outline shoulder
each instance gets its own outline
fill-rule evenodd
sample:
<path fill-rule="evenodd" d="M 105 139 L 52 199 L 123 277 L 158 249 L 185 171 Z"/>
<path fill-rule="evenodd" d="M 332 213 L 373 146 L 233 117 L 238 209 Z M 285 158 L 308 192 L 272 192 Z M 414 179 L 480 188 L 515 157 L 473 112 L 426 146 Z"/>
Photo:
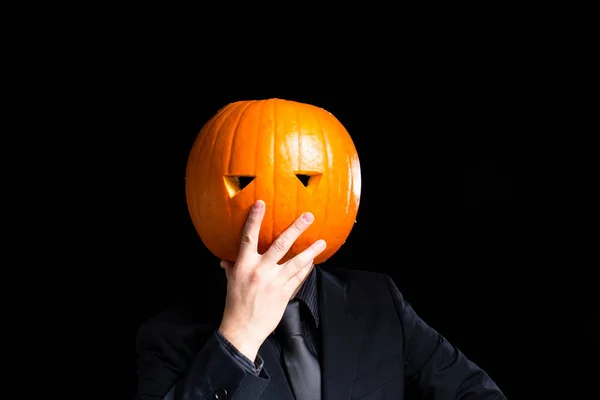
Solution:
<path fill-rule="evenodd" d="M 324 273 L 332 275 L 340 278 L 341 279 L 351 280 L 360 279 L 373 279 L 378 280 L 383 278 L 384 279 L 388 277 L 388 275 L 379 272 L 360 269 L 346 268 L 334 266 L 322 266 L 321 264 L 320 268 Z"/>
<path fill-rule="evenodd" d="M 355 269 L 336 267 L 320 267 L 321 280 L 328 280 L 334 284 L 344 289 L 350 298 L 369 298 L 371 304 L 383 301 L 388 301 L 395 297 L 401 296 L 393 280 L 389 275 L 379 272 Z"/>
<path fill-rule="evenodd" d="M 325 279 L 335 280 L 339 284 L 346 286 L 351 289 L 370 290 L 377 289 L 381 290 L 383 287 L 387 287 L 394 284 L 393 280 L 386 274 L 378 272 L 365 270 L 336 267 L 320 267 L 322 276 Z"/>
<path fill-rule="evenodd" d="M 202 313 L 195 307 L 184 305 L 177 305 L 161 311 L 149 318 L 141 324 L 137 331 L 136 344 L 138 354 L 151 353 L 157 353 L 165 355 L 172 355 L 191 356 L 197 352 L 216 328 L 216 322 Z"/>
<path fill-rule="evenodd" d="M 141 325 L 138 332 L 138 336 L 144 336 L 158 330 L 162 331 L 177 327 L 178 329 L 184 326 L 194 325 L 198 322 L 198 318 L 194 314 L 190 306 L 176 305 L 159 311 L 144 321 Z"/>
<path fill-rule="evenodd" d="M 208 340 L 214 331 L 213 324 L 206 322 L 202 317 L 193 307 L 183 306 L 176 306 L 159 312 L 146 320 L 138 329 L 136 340 L 138 388 L 138 393 L 148 393 L 164 395 L 185 372 L 196 355 Z"/>
<path fill-rule="evenodd" d="M 344 294 L 345 301 L 356 317 L 363 321 L 369 321 L 370 326 L 377 326 L 377 321 L 401 319 L 406 309 L 403 297 L 390 275 L 378 272 L 356 269 L 327 267 L 322 269 L 321 280 L 323 284 L 321 290 L 325 292 L 332 291 Z"/>

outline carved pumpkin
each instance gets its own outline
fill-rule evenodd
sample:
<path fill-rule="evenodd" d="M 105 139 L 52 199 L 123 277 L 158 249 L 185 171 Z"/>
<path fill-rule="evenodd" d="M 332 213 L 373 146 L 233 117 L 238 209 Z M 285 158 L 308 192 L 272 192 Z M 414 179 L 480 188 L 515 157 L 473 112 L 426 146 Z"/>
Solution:
<path fill-rule="evenodd" d="M 312 105 L 279 99 L 234 102 L 219 110 L 200 130 L 190 151 L 186 172 L 186 198 L 192 222 L 203 243 L 218 259 L 236 261 L 243 227 L 248 213 L 254 202 L 260 199 L 266 202 L 266 210 L 260 233 L 258 248 L 261 255 L 285 229 L 304 212 L 311 211 L 315 217 L 314 222 L 297 240 L 282 261 L 288 260 L 319 239 L 327 241 L 327 248 L 315 260 L 315 264 L 322 263 L 336 253 L 351 232 L 358 211 L 361 187 L 361 176 L 359 160 L 353 141 L 345 128 L 331 113 Z"/>

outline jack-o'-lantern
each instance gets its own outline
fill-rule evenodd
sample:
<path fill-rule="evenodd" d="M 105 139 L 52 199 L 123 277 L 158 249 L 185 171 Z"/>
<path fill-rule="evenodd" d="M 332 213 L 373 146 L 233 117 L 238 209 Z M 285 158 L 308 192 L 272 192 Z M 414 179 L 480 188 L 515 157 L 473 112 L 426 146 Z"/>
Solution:
<path fill-rule="evenodd" d="M 205 246 L 219 259 L 236 261 L 242 230 L 251 207 L 259 198 L 267 204 L 259 236 L 258 251 L 262 254 L 284 230 L 288 228 L 304 211 L 314 213 L 314 222 L 296 241 L 282 260 L 284 262 L 304 250 L 318 239 L 324 239 L 328 246 L 315 260 L 315 265 L 324 262 L 337 252 L 349 235 L 356 221 L 361 189 L 361 176 L 359 160 L 355 146 L 347 130 L 335 116 L 321 108 L 300 102 L 278 99 L 233 102 L 220 109 L 200 130 L 190 150 L 186 171 L 186 200 L 193 225 Z"/>

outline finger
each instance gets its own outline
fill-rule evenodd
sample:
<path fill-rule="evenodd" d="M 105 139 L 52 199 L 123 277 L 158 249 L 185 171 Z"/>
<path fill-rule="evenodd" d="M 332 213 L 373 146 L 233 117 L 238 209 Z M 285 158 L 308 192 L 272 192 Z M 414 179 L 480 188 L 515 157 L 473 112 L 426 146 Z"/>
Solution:
<path fill-rule="evenodd" d="M 326 242 L 323 240 L 318 240 L 302 252 L 287 262 L 281 269 L 280 273 L 286 287 L 291 286 L 292 291 L 304 281 L 311 269 L 307 267 L 312 266 L 312 262 L 326 247 Z"/>
<path fill-rule="evenodd" d="M 220 267 L 224 269 L 225 270 L 229 269 L 235 265 L 231 262 L 224 260 L 223 259 L 220 263 Z"/>
<path fill-rule="evenodd" d="M 280 261 L 285 255 L 299 236 L 311 225 L 314 219 L 313 214 L 306 212 L 295 221 L 282 234 L 278 236 L 270 247 L 263 255 L 263 259 L 268 262 L 276 263 Z"/>
<path fill-rule="evenodd" d="M 238 260 L 248 255 L 257 253 L 258 249 L 257 248 L 260 229 L 265 211 L 265 202 L 259 199 L 253 206 L 248 214 L 245 224 L 242 231 Z"/>
<path fill-rule="evenodd" d="M 284 284 L 283 289 L 285 294 L 289 295 L 290 299 L 292 298 L 295 293 L 298 293 L 299 289 L 302 285 L 304 281 L 308 278 L 308 276 L 314 267 L 314 262 L 309 262 L 300 270 L 298 274 L 297 274 Z"/>

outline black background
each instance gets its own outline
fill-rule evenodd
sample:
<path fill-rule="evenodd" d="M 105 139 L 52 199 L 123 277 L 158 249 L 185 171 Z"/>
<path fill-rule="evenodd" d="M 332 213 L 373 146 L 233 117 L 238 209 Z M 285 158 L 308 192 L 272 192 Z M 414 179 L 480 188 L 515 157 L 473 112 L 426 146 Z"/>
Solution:
<path fill-rule="evenodd" d="M 389 273 L 419 315 L 490 373 L 510 399 L 524 391 L 564 383 L 585 390 L 594 382 L 579 376 L 568 380 L 564 373 L 592 372 L 580 363 L 590 352 L 594 266 L 583 255 L 597 244 L 576 223 L 594 231 L 589 202 L 597 177 L 587 178 L 597 154 L 587 143 L 592 131 L 582 123 L 592 114 L 591 103 L 578 90 L 594 95 L 587 73 L 593 53 L 586 47 L 589 25 L 570 26 L 561 8 L 450 5 L 414 10 L 387 10 L 358 3 L 357 9 L 249 10 L 226 3 L 224 13 L 215 3 L 202 10 L 184 10 L 150 5 L 76 10 L 72 7 L 25 10 L 7 40 L 7 85 L 13 89 L 9 104 L 20 111 L 4 138 L 23 140 L 24 155 L 6 170 L 7 180 L 21 166 L 24 174 L 11 198 L 25 209 L 9 216 L 17 220 L 17 236 L 27 238 L 16 259 L 25 261 L 23 281 L 35 294 L 13 299 L 19 317 L 18 328 L 32 322 L 32 329 L 12 329 L 27 340 L 26 348 L 34 353 L 17 372 L 30 371 L 36 379 L 41 349 L 55 353 L 40 362 L 59 374 L 58 385 L 81 383 L 77 395 L 104 392 L 133 397 L 136 383 L 135 336 L 140 323 L 177 300 L 198 294 L 200 303 L 212 295 L 206 288 L 222 289 L 222 271 L 196 235 L 186 209 L 184 179 L 188 152 L 200 128 L 217 110 L 232 101 L 275 97 L 311 103 L 334 113 L 352 135 L 362 162 L 363 188 L 358 221 L 346 244 L 327 264 Z M 83 359 L 59 367 L 67 346 Z M 576 356 L 578 364 L 558 361 L 563 355 Z M 31 312 L 19 309 L 35 299 Z M 16 148 L 6 145 L 8 160 Z"/>
<path fill-rule="evenodd" d="M 536 59 L 541 47 L 532 45 L 531 36 L 508 37 L 505 30 L 492 30 L 481 35 L 457 27 L 428 35 L 414 30 L 402 38 L 362 42 L 360 32 L 355 38 L 288 37 L 284 47 L 276 47 L 273 34 L 241 44 L 218 34 L 206 38 L 196 22 L 180 26 L 173 21 L 160 24 L 157 19 L 123 24 L 116 35 L 106 26 L 68 50 L 70 61 L 38 78 L 52 88 L 36 99 L 41 104 L 62 104 L 48 113 L 58 130 L 71 133 L 67 136 L 46 133 L 41 122 L 36 127 L 65 157 L 49 154 L 62 170 L 35 172 L 48 178 L 48 188 L 37 196 L 55 193 L 57 209 L 49 226 L 64 226 L 64 214 L 73 215 L 69 240 L 51 248 L 78 269 L 76 273 L 64 269 L 65 281 L 74 281 L 80 301 L 90 298 L 90 310 L 73 312 L 78 302 L 69 303 L 67 316 L 83 335 L 67 335 L 68 339 L 108 358 L 99 375 L 111 374 L 103 389 L 134 394 L 136 382 L 135 336 L 141 323 L 182 298 L 201 302 L 223 293 L 223 276 L 217 260 L 206 250 L 192 227 L 185 200 L 185 168 L 190 147 L 203 124 L 220 108 L 233 101 L 276 97 L 313 104 L 332 112 L 345 126 L 355 142 L 361 163 L 363 181 L 361 203 L 356 224 L 345 246 L 326 264 L 388 273 L 420 316 L 493 376 L 509 398 L 518 393 L 517 377 L 528 379 L 546 366 L 541 356 L 552 343 L 541 324 L 558 306 L 540 293 L 540 288 L 557 288 L 545 283 L 558 247 L 539 246 L 540 233 L 563 217 L 558 208 L 548 213 L 547 199 L 558 199 L 559 188 L 546 195 L 539 185 L 553 179 L 558 155 L 542 160 L 553 119 L 543 99 L 551 98 L 556 86 L 548 85 L 544 67 Z M 80 324 L 79 318 L 91 320 L 89 326 Z M 89 363 L 98 363 L 82 350 Z"/>

